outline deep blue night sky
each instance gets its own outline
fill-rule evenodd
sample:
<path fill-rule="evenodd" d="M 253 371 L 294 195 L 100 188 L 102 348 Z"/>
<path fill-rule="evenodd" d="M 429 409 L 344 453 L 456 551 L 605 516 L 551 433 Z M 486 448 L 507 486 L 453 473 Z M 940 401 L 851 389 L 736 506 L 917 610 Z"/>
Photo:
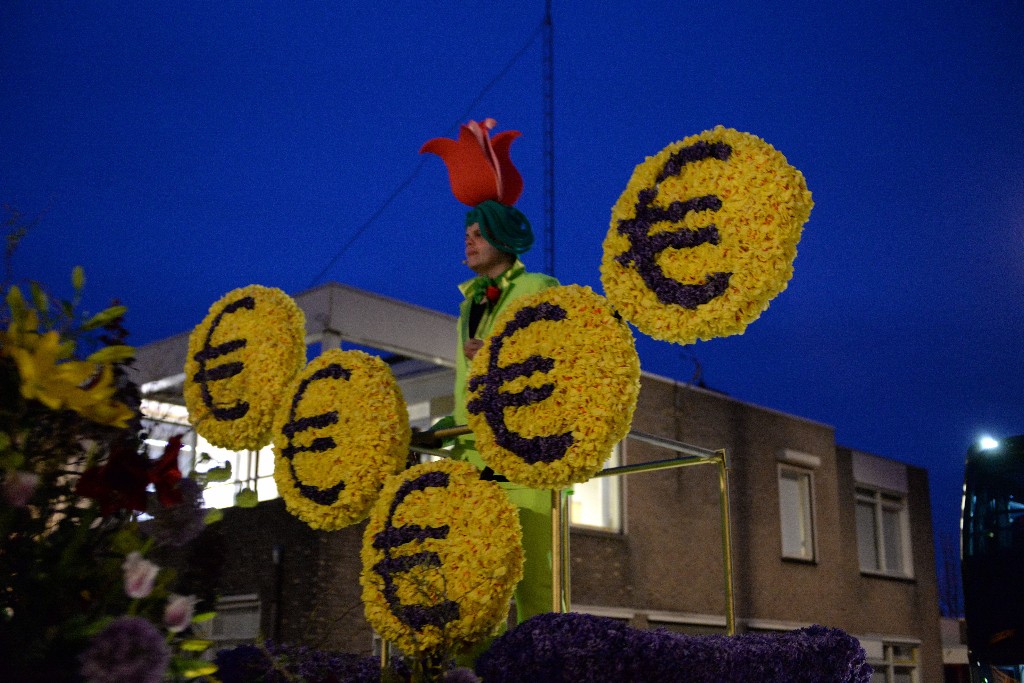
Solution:
<path fill-rule="evenodd" d="M 698 360 L 707 385 L 741 399 L 834 425 L 839 443 L 929 468 L 936 534 L 955 536 L 964 451 L 982 433 L 1004 436 L 1024 432 L 1024 307 L 1024 1 L 953 0 L 937 3 L 790 2 L 770 9 L 761 3 L 555 2 L 556 276 L 600 290 L 598 266 L 612 206 L 636 165 L 673 141 L 720 124 L 762 136 L 804 172 L 816 203 L 800 246 L 791 285 L 745 334 L 683 348 L 637 336 L 644 370 L 689 381 Z M 462 265 L 462 207 L 450 194 L 441 161 L 416 154 L 427 138 L 454 135 L 457 123 L 489 116 L 524 134 L 512 149 L 527 186 L 519 206 L 543 230 L 543 46 L 539 30 L 545 4 L 396 1 L 377 6 L 355 3 L 67 3 L 14 0 L 0 4 L 0 200 L 39 220 L 15 253 L 13 277 L 40 279 L 65 295 L 72 266 L 86 266 L 88 305 L 95 311 L 117 296 L 130 307 L 128 322 L 136 345 L 191 329 L 223 292 L 251 283 L 280 287 L 292 295 L 328 279 L 453 313 L 458 303 L 455 284 L 469 275 Z M 526 257 L 528 268 L 543 269 L 542 249 Z"/>

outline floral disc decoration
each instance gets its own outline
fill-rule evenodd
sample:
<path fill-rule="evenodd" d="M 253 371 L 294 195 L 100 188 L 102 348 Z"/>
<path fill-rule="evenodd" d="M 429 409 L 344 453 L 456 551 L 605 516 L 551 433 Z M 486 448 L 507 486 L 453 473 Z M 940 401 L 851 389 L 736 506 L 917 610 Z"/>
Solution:
<path fill-rule="evenodd" d="M 572 285 L 547 289 L 515 301 L 496 321 L 493 335 L 472 361 L 469 380 L 468 423 L 476 436 L 477 449 L 486 463 L 514 483 L 535 488 L 562 488 L 588 479 L 600 470 L 615 444 L 628 433 L 639 390 L 639 361 L 629 327 L 615 316 L 607 300 L 586 287 Z"/>
<path fill-rule="evenodd" d="M 336 349 L 325 352 L 311 362 L 291 383 L 280 406 L 274 429 L 275 459 L 274 477 L 288 510 L 315 529 L 336 530 L 365 518 L 389 475 L 396 473 L 404 466 L 411 433 L 405 404 L 393 375 L 383 360 L 360 351 L 343 351 Z"/>
<path fill-rule="evenodd" d="M 684 344 L 743 332 L 787 285 L 803 225 L 809 217 L 813 203 L 802 173 L 788 164 L 784 156 L 759 137 L 720 126 L 672 144 L 637 166 L 626 188 L 614 206 L 601 269 L 603 286 L 614 307 L 628 320 L 653 338 Z"/>
<path fill-rule="evenodd" d="M 372 511 L 363 539 L 361 581 L 366 619 L 385 641 L 394 642 L 407 654 L 433 654 L 447 652 L 482 640 L 507 617 L 510 596 L 522 576 L 521 530 L 517 511 L 497 484 L 479 479 L 479 471 L 469 462 L 441 460 L 418 465 L 388 479 Z"/>
<path fill-rule="evenodd" d="M 305 317 L 298 305 L 280 289 L 252 285 L 229 292 L 212 305 L 206 317 L 191 333 L 185 368 L 184 397 L 191 421 L 197 432 L 214 445 L 235 450 L 258 449 L 268 444 L 279 399 L 286 386 L 305 363 Z"/>

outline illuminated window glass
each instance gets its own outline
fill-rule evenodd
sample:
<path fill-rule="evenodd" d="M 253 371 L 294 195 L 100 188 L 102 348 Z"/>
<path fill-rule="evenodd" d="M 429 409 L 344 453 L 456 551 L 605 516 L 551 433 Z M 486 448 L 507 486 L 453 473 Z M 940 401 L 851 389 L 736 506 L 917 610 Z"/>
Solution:
<path fill-rule="evenodd" d="M 813 518 L 813 481 L 811 472 L 788 467 L 780 467 L 778 480 L 782 549 L 782 557 L 805 560 L 815 560 L 815 553 Z"/>
<path fill-rule="evenodd" d="M 594 478 L 584 483 L 573 485 L 569 504 L 570 520 L 573 526 L 598 529 L 620 533 L 622 527 L 621 518 L 621 477 L 615 476 Z M 605 463 L 604 469 L 621 465 L 621 443 L 616 445 L 610 457 Z"/>

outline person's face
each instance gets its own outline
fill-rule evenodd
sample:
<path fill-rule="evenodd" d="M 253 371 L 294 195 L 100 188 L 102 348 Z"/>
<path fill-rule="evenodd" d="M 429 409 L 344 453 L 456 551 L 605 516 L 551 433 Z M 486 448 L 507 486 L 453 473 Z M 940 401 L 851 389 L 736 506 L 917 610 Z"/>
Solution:
<path fill-rule="evenodd" d="M 482 235 L 478 222 L 466 227 L 465 238 L 465 254 L 467 266 L 479 275 L 491 277 L 496 277 L 505 271 L 510 265 L 512 260 L 511 256 L 500 251 L 491 245 Z"/>

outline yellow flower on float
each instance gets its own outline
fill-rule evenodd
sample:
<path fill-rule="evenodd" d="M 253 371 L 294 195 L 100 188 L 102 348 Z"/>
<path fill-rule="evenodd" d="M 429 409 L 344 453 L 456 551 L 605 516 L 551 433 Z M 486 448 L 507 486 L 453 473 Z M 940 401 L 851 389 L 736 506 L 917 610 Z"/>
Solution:
<path fill-rule="evenodd" d="M 280 289 L 251 285 L 228 293 L 212 305 L 206 317 L 190 334 L 183 392 L 190 419 L 197 432 L 214 445 L 234 450 L 256 450 L 268 444 L 279 400 L 286 386 L 305 363 L 305 316 L 295 302 Z"/>
<path fill-rule="evenodd" d="M 790 166 L 783 155 L 757 136 L 720 126 L 672 144 L 637 166 L 622 195 L 614 206 L 601 267 L 602 284 L 612 305 L 630 322 L 654 338 L 685 344 L 743 332 L 767 307 L 771 299 L 785 289 L 793 271 L 796 247 L 813 204 L 802 173 Z"/>
<path fill-rule="evenodd" d="M 552 288 L 515 300 L 496 322 L 491 336 L 472 362 L 468 384 L 468 424 L 476 436 L 476 447 L 486 464 L 515 483 L 533 488 L 562 488 L 587 480 L 600 470 L 615 444 L 628 434 L 639 391 L 640 364 L 629 327 L 615 316 L 607 300 L 586 287 L 572 285 Z"/>
<path fill-rule="evenodd" d="M 411 433 L 406 406 L 390 368 L 383 360 L 360 351 L 344 351 L 328 350 L 312 361 L 290 384 L 279 407 L 274 429 L 275 481 L 289 511 L 316 529 L 335 530 L 366 518 L 388 476 L 401 470 L 406 461 Z"/>
<path fill-rule="evenodd" d="M 37 323 L 29 329 L 9 330 L 5 337 L 5 351 L 14 361 L 19 373 L 21 395 L 28 400 L 36 400 L 53 410 L 69 409 L 96 423 L 125 428 L 135 413 L 126 405 L 113 399 L 116 390 L 112 366 L 108 363 L 95 363 L 88 361 L 64 360 L 74 348 L 61 341 L 59 333 L 55 329 L 39 335 L 35 330 Z M 16 346 L 12 342 L 23 344 Z"/>
<path fill-rule="evenodd" d="M 512 591 L 522 577 L 521 529 L 517 510 L 497 484 L 479 479 L 479 471 L 469 462 L 442 460 L 418 465 L 388 479 L 373 509 L 363 537 L 361 582 L 366 619 L 385 641 L 396 643 L 405 653 L 415 655 L 449 652 L 472 645 L 488 637 L 507 617 Z"/>

